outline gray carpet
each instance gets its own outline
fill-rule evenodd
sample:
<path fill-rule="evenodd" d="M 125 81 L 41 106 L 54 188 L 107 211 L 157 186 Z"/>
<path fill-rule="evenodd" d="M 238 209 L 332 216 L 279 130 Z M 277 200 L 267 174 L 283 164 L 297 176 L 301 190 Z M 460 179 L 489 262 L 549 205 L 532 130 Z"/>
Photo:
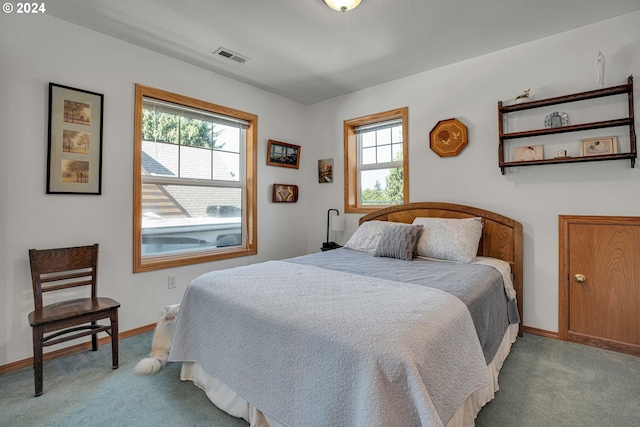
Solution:
<path fill-rule="evenodd" d="M 496 398 L 482 409 L 476 421 L 476 426 L 561 427 L 640 427 L 640 358 L 591 347 L 525 334 L 524 338 L 519 338 L 514 345 L 504 365 L 499 377 L 500 390 L 496 393 Z"/>
<path fill-rule="evenodd" d="M 45 362 L 44 373 L 44 395 L 34 399 L 32 370 L 27 368 L 0 376 L 0 426 L 208 426 L 231 427 L 247 426 L 246 422 L 223 413 L 208 401 L 204 393 L 189 382 L 179 381 L 179 364 L 171 364 L 154 376 L 140 377 L 133 374 L 134 365 L 150 351 L 151 332 L 120 341 L 120 369 L 110 370 L 110 345 L 103 345 L 97 353 L 86 351 Z M 575 426 L 621 427 L 640 426 L 640 358 L 526 334 L 515 343 L 499 377 L 500 389 L 495 398 L 479 414 L 476 425 L 480 427 Z"/>

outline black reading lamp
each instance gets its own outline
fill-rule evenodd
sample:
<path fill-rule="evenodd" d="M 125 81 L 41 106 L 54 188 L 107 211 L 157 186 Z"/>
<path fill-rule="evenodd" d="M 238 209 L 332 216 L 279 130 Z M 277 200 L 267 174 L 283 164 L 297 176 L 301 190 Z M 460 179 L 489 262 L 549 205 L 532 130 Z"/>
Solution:
<path fill-rule="evenodd" d="M 342 221 L 335 221 L 331 222 L 331 214 L 330 216 L 331 211 L 335 211 L 337 216 L 339 216 L 339 211 L 336 209 L 329 209 L 327 213 L 327 239 L 325 243 L 323 243 L 322 249 L 325 250 L 340 248 L 341 246 L 334 242 L 329 242 L 329 235 L 330 229 L 336 231 L 343 230 L 344 226 L 342 225 Z"/>

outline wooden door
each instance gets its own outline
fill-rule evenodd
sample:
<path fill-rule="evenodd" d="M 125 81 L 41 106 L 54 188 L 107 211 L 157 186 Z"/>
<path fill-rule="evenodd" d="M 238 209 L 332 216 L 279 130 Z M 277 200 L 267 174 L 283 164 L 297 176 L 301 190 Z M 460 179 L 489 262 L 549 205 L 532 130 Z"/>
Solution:
<path fill-rule="evenodd" d="M 640 356 L 640 217 L 559 216 L 560 259 L 559 338 Z"/>

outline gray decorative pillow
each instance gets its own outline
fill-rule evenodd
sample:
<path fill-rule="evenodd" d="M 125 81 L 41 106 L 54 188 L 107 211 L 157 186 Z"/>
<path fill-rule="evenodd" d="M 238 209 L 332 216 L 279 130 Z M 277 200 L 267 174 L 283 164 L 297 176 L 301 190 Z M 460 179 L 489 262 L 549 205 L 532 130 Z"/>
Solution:
<path fill-rule="evenodd" d="M 398 224 L 389 225 L 384 229 L 376 248 L 374 256 L 395 258 L 408 261 L 412 260 L 415 247 L 423 227 L 422 225 Z"/>

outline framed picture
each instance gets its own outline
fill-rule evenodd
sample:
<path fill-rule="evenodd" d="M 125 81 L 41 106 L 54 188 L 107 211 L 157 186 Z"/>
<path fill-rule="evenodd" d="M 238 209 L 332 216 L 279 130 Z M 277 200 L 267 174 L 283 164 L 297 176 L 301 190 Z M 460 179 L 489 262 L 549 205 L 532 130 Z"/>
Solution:
<path fill-rule="evenodd" d="M 596 156 L 600 155 L 613 154 L 617 153 L 617 137 L 612 136 L 610 137 L 592 138 L 580 140 L 581 156 Z"/>
<path fill-rule="evenodd" d="M 268 140 L 268 145 L 267 165 L 285 167 L 298 169 L 300 160 L 300 146 L 272 140 Z"/>
<path fill-rule="evenodd" d="M 318 160 L 318 183 L 333 183 L 333 159 L 324 159 L 322 160 Z"/>
<path fill-rule="evenodd" d="M 47 194 L 90 194 L 101 195 L 102 146 L 103 95 L 101 94 L 50 83 L 49 88 L 49 110 L 47 172 Z"/>
<path fill-rule="evenodd" d="M 543 160 L 544 158 L 542 145 L 537 145 L 533 146 L 516 147 L 514 150 L 514 161 L 528 161 Z"/>
<path fill-rule="evenodd" d="M 272 202 L 277 203 L 293 203 L 297 202 L 298 198 L 298 186 L 290 184 L 274 184 L 273 189 Z"/>
<path fill-rule="evenodd" d="M 457 156 L 466 146 L 468 142 L 468 134 L 466 125 L 454 118 L 439 121 L 430 132 L 430 148 L 441 157 L 448 157 Z"/>

